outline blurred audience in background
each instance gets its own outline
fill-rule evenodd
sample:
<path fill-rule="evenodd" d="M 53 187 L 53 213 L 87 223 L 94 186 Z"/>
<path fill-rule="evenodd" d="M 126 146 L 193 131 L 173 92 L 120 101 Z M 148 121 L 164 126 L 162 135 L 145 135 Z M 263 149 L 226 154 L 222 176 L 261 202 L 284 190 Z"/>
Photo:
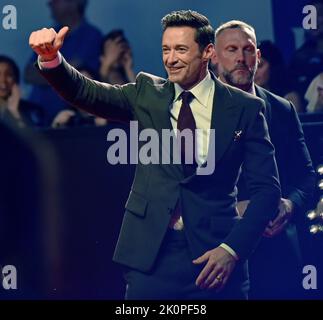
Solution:
<path fill-rule="evenodd" d="M 1 55 L 0 58 L 0 118 L 5 121 L 9 121 L 21 127 L 30 126 L 35 126 L 39 127 L 44 125 L 44 113 L 41 107 L 28 101 L 21 99 L 21 94 L 19 86 L 20 74 L 17 64 L 9 57 Z"/>
<path fill-rule="evenodd" d="M 323 73 L 321 73 L 313 79 L 308 88 L 305 94 L 305 99 L 308 101 L 307 108 L 306 107 L 308 113 L 316 113 L 318 112 L 323 113 Z"/>
<path fill-rule="evenodd" d="M 55 117 L 51 125 L 54 128 L 67 128 L 83 126 L 103 126 L 107 124 L 107 120 L 90 114 L 84 111 L 77 109 L 72 106 L 67 105 L 65 109 L 59 112 Z M 86 67 L 81 67 L 79 70 L 83 75 L 90 79 L 96 79 L 97 77 L 93 71 Z"/>
<path fill-rule="evenodd" d="M 261 53 L 261 57 L 260 62 L 257 69 L 255 77 L 255 83 L 260 86 L 280 96 L 284 97 L 289 100 L 293 103 L 297 112 L 303 112 L 302 104 L 298 94 L 289 85 L 287 78 L 287 72 L 285 63 L 281 51 L 272 41 L 268 40 L 264 40 L 259 43 L 258 47 Z"/>
<path fill-rule="evenodd" d="M 133 69 L 133 61 L 132 52 L 128 41 L 124 35 L 123 30 L 117 29 L 108 33 L 104 38 L 102 42 L 100 61 L 101 62 L 99 72 L 100 80 L 112 84 L 119 84 L 121 85 L 126 83 L 135 81 L 135 75 Z"/>
<path fill-rule="evenodd" d="M 94 80 L 99 79 L 104 82 L 120 85 L 130 82 L 135 81 L 135 74 L 133 70 L 133 62 L 132 53 L 128 39 L 124 36 L 124 31 L 120 29 L 115 29 L 108 33 L 103 39 L 101 45 L 100 65 L 98 74 L 92 69 L 86 66 L 80 66 L 79 71 L 87 77 Z M 95 126 L 102 126 L 107 124 L 107 120 L 102 118 L 96 117 L 91 115 L 86 112 L 82 112 L 71 106 L 65 106 L 64 109 L 57 113 L 51 125 L 54 128 L 62 128 L 94 125 Z"/>
<path fill-rule="evenodd" d="M 315 0 L 310 3 L 315 6 L 317 11 L 317 29 L 311 29 L 305 30 L 305 42 L 300 48 L 296 50 L 291 59 L 289 67 L 289 75 L 288 82 L 292 89 L 298 93 L 298 97 L 302 102 L 304 112 L 308 111 L 305 109 L 306 103 L 304 96 L 306 91 L 313 78 L 323 71 L 323 0 Z"/>
<path fill-rule="evenodd" d="M 259 43 L 258 48 L 261 52 L 261 57 L 257 69 L 255 76 L 255 83 L 260 86 L 280 96 L 284 96 L 287 91 L 285 79 L 285 66 L 282 54 L 278 47 L 274 43 L 269 40 L 264 40 Z"/>
<path fill-rule="evenodd" d="M 83 65 L 87 65 L 91 70 L 98 71 L 99 65 L 100 48 L 102 40 L 102 33 L 95 27 L 87 22 L 85 15 L 88 0 L 50 0 L 48 3 L 52 16 L 56 23 L 55 28 L 57 31 L 63 26 L 67 26 L 71 29 L 65 40 L 64 45 L 61 51 L 63 55 L 71 64 L 77 68 Z M 32 86 L 30 100 L 41 105 L 46 110 L 47 118 L 47 124 L 50 124 L 58 112 L 64 109 L 66 103 L 50 88 L 46 82 L 37 72 L 34 66 L 37 57 L 33 55 L 25 69 L 25 81 Z M 83 39 L 91 39 L 90 44 Z"/>

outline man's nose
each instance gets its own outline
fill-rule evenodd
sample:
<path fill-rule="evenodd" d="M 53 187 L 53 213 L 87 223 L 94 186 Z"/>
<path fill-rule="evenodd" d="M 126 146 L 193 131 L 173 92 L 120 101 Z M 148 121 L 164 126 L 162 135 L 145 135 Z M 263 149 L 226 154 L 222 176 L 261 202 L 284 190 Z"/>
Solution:
<path fill-rule="evenodd" d="M 175 50 L 170 50 L 168 58 L 168 63 L 171 64 L 175 64 L 177 61 L 177 56 Z"/>
<path fill-rule="evenodd" d="M 244 63 L 245 61 L 245 57 L 244 52 L 241 48 L 241 50 L 237 50 L 236 62 L 239 63 Z"/>

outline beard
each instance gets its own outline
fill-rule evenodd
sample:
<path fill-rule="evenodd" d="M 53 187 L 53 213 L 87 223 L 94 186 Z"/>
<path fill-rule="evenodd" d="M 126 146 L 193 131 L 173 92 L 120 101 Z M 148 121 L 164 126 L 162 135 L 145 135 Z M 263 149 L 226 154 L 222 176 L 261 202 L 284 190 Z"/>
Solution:
<path fill-rule="evenodd" d="M 254 81 L 255 74 L 257 69 L 257 65 L 252 68 L 248 68 L 245 64 L 240 64 L 235 67 L 235 68 L 231 70 L 227 70 L 223 69 L 221 73 L 227 84 L 241 89 L 245 91 L 248 91 L 252 85 Z M 236 72 L 238 70 L 244 70 L 245 74 L 241 75 L 237 75 Z"/>

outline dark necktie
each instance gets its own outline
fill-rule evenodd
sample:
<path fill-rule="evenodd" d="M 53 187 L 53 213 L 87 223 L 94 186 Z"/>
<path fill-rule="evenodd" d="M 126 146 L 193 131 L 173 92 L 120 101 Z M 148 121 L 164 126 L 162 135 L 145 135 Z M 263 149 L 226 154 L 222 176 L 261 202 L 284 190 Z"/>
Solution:
<path fill-rule="evenodd" d="M 188 91 L 183 91 L 181 94 L 182 103 L 179 114 L 177 122 L 177 128 L 180 132 L 185 129 L 190 129 L 193 134 L 193 143 L 188 146 L 191 148 L 185 148 L 185 138 L 182 138 L 179 142 L 181 146 L 181 161 L 184 173 L 186 177 L 193 175 L 195 173 L 197 165 L 195 161 L 195 146 L 195 133 L 196 125 L 194 117 L 191 108 L 189 104 L 194 99 L 194 95 Z M 183 224 L 180 202 L 179 200 L 173 212 L 169 225 L 169 228 L 177 230 L 181 230 L 184 226 Z M 191 152 L 193 156 L 193 164 L 185 164 L 185 155 L 189 152 Z"/>
<path fill-rule="evenodd" d="M 197 166 L 195 159 L 195 135 L 196 125 L 194 117 L 190 106 L 190 102 L 194 99 L 194 95 L 189 91 L 183 91 L 181 95 L 182 100 L 182 104 L 180 110 L 177 123 L 177 128 L 180 132 L 185 129 L 191 130 L 193 139 L 193 143 L 189 145 L 185 148 L 185 138 L 180 139 L 181 151 L 181 159 L 184 172 L 185 176 L 188 176 L 194 174 Z M 185 164 L 185 154 L 190 153 L 193 157 L 193 164 Z M 187 158 L 190 159 L 190 157 Z"/>

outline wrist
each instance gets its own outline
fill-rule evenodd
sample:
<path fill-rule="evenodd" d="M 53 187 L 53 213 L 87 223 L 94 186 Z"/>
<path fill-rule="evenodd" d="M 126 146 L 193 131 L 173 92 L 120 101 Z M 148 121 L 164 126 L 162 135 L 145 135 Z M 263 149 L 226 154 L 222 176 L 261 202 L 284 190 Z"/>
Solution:
<path fill-rule="evenodd" d="M 39 55 L 39 61 L 42 62 L 50 62 L 56 59 L 57 59 L 58 55 L 57 53 L 54 55 L 48 55 L 42 56 L 44 55 Z"/>

